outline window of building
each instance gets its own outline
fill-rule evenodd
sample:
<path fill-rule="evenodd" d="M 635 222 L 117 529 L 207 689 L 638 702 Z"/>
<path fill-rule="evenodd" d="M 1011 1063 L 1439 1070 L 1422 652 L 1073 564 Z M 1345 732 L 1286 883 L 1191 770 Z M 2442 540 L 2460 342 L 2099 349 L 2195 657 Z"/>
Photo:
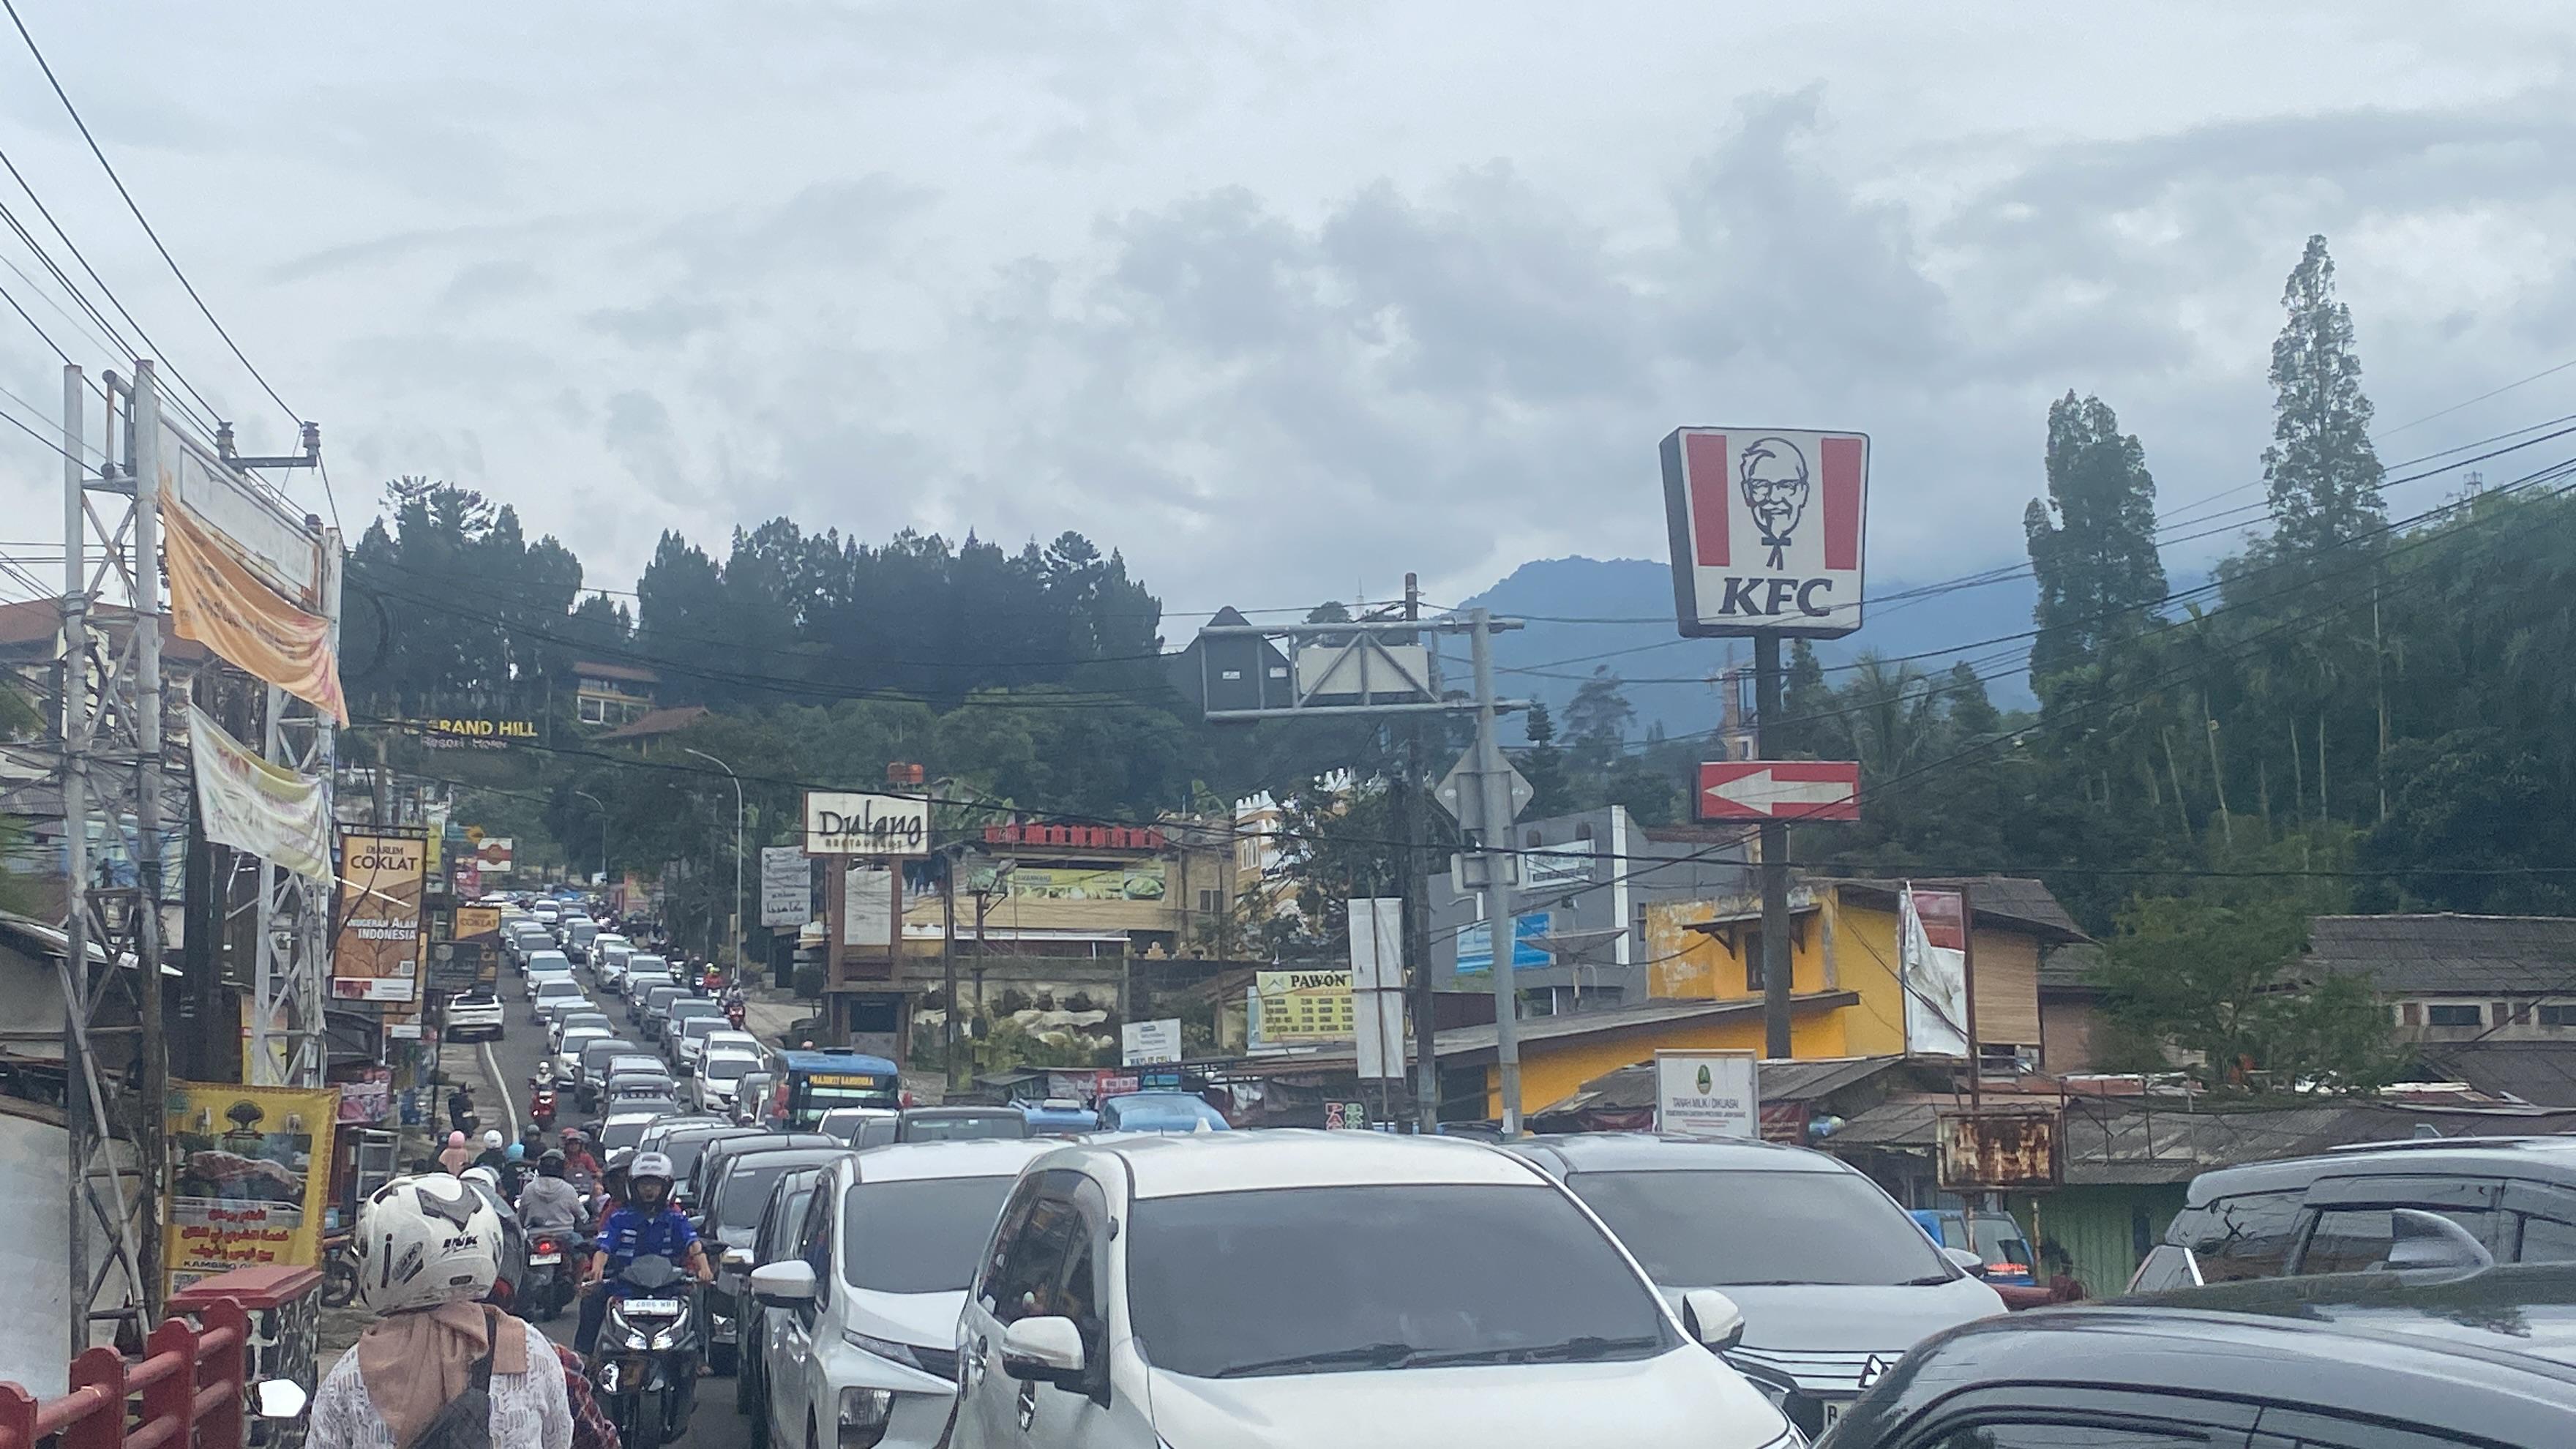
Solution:
<path fill-rule="evenodd" d="M 2474 1004 L 2433 1004 L 2426 1007 L 2426 1024 L 2435 1027 L 2475 1027 L 2481 1024 L 2481 1008 Z"/>
<path fill-rule="evenodd" d="M 2410 1001 L 2400 1004 L 2401 1024 L 2408 1026 L 2419 1026 L 2423 1024 L 2422 1007 L 2420 1003 Z"/>
<path fill-rule="evenodd" d="M 1537 848 L 1543 844 L 1541 834 L 1537 829 L 1530 829 L 1525 834 L 1524 845 L 1529 848 Z"/>
<path fill-rule="evenodd" d="M 1219 892 L 1213 889 L 1204 889 L 1199 892 L 1199 911 L 1203 914 L 1215 914 L 1219 909 Z"/>
<path fill-rule="evenodd" d="M 1758 930 L 1746 930 L 1742 936 L 1742 957 L 1747 993 L 1759 994 L 1767 990 L 1763 966 L 1762 933 Z"/>
<path fill-rule="evenodd" d="M 578 700 L 579 719 L 584 723 L 593 724 L 604 723 L 603 702 L 595 698 L 583 697 Z"/>
<path fill-rule="evenodd" d="M 2528 1023 L 2530 1006 L 2526 1003 L 2518 1009 L 2512 1003 L 2499 1001 L 2492 1004 L 2492 1015 L 2490 1019 L 2500 1025 L 2517 1022 Z"/>
<path fill-rule="evenodd" d="M 2537 1009 L 2538 1024 L 2544 1027 L 2559 1027 L 2576 1026 L 2576 1004 L 2542 1004 Z"/>

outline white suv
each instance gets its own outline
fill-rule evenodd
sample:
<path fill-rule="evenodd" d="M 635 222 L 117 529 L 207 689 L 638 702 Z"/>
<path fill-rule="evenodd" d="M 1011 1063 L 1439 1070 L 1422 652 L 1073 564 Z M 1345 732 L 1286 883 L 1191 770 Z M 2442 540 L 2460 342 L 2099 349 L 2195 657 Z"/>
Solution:
<path fill-rule="evenodd" d="M 1693 1290 L 1679 1319 L 1628 1254 L 1581 1202 L 1530 1163 L 1476 1143 L 1374 1134 L 1271 1131 L 1121 1139 L 1057 1147 L 1031 1163 L 1006 1203 L 957 1325 L 961 1388 L 948 1442 L 957 1449 L 1076 1445 L 1123 1449 L 1205 1445 L 1410 1449 L 1426 1444 L 1549 1445 L 1553 1449 L 1786 1449 L 1804 1442 L 1777 1408 L 1711 1351 L 1741 1332 L 1741 1317 L 1722 1292 Z"/>
<path fill-rule="evenodd" d="M 795 1257 L 755 1267 L 751 1292 L 768 1311 L 746 1317 L 765 1337 L 747 1350 L 761 1354 L 768 1441 L 781 1446 L 926 1446 L 936 1441 L 948 1420 L 957 1378 L 956 1327 L 965 1289 L 1001 1207 L 1025 1166 L 1051 1144 L 991 1140 L 890 1146 L 827 1166 L 793 1242 Z"/>

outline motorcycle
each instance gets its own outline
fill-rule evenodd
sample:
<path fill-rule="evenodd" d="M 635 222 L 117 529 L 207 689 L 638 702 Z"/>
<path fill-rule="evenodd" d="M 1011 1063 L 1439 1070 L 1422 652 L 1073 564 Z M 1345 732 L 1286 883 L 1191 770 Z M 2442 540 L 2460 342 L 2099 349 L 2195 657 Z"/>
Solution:
<path fill-rule="evenodd" d="M 535 1321 L 552 1322 L 572 1299 L 575 1291 L 574 1267 L 582 1261 L 588 1245 L 577 1233 L 568 1229 L 533 1229 L 526 1233 L 526 1264 L 514 1304 L 521 1317 Z"/>
<path fill-rule="evenodd" d="M 557 1113 L 556 1093 L 551 1086 L 537 1089 L 532 1095 L 530 1106 L 530 1117 L 535 1127 L 541 1131 L 552 1131 Z"/>
<path fill-rule="evenodd" d="M 614 1282 L 618 1293 L 606 1308 L 592 1371 L 597 1395 L 617 1431 L 621 1449 L 658 1449 L 685 1434 L 692 1414 L 704 1335 L 699 1285 L 668 1258 L 650 1254 L 635 1259 Z"/>

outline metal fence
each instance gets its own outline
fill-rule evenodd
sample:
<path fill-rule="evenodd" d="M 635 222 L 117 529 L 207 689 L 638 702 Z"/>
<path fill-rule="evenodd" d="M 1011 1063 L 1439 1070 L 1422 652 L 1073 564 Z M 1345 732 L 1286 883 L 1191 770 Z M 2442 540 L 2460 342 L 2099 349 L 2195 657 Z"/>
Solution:
<path fill-rule="evenodd" d="M 108 1347 L 90 1348 L 72 1361 L 65 1395 L 39 1401 L 15 1383 L 0 1382 L 0 1449 L 240 1449 L 252 1443 L 248 1427 L 257 1422 L 268 1434 L 256 1442 L 285 1449 L 302 1438 L 302 1420 L 289 1427 L 257 1421 L 249 1412 L 250 1387 L 265 1378 L 290 1378 L 311 1388 L 321 1273 L 310 1267 L 242 1269 L 202 1280 L 171 1299 L 171 1315 L 148 1335 L 143 1357 L 132 1361 Z"/>

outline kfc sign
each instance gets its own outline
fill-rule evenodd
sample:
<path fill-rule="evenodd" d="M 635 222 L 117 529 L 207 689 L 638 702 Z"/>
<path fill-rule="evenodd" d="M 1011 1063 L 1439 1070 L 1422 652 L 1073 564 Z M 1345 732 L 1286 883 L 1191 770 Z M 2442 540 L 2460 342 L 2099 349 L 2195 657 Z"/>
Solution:
<path fill-rule="evenodd" d="M 1859 629 L 1862 619 L 1863 545 L 1869 442 L 1864 434 L 1755 429 L 1682 428 L 1664 438 L 1661 448 L 1679 629 L 1685 636 L 1777 635 L 1836 638 Z"/>

